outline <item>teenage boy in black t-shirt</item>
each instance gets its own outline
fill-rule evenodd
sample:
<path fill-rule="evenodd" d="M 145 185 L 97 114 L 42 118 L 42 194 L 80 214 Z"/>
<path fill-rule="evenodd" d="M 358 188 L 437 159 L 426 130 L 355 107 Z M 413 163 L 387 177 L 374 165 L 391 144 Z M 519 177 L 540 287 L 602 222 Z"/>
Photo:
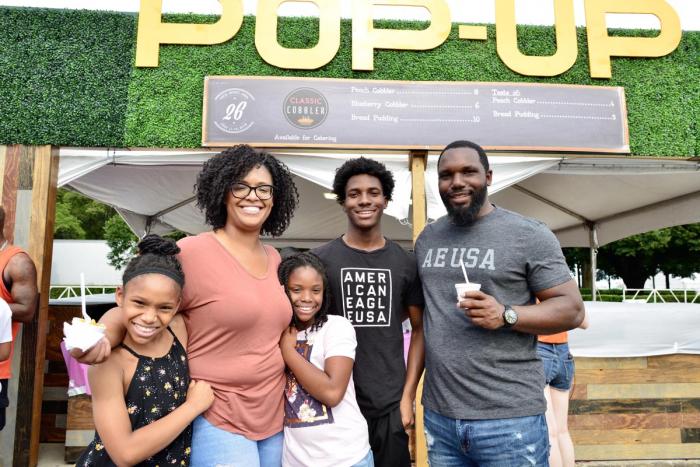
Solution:
<path fill-rule="evenodd" d="M 357 337 L 357 348 L 353 374 L 358 404 L 368 423 L 370 443 L 378 467 L 398 467 L 411 466 L 406 428 L 414 422 L 413 406 L 418 382 L 424 366 L 424 345 L 422 321 L 423 299 L 414 256 L 404 250 L 396 243 L 384 237 L 381 230 L 381 217 L 391 198 L 394 185 L 393 176 L 382 163 L 362 157 L 347 161 L 337 170 L 333 185 L 333 191 L 347 216 L 348 224 L 346 234 L 312 251 L 323 261 L 328 273 L 332 295 L 331 312 L 345 317 L 353 323 Z M 402 322 L 408 316 L 413 330 L 407 365 L 404 365 Z"/>

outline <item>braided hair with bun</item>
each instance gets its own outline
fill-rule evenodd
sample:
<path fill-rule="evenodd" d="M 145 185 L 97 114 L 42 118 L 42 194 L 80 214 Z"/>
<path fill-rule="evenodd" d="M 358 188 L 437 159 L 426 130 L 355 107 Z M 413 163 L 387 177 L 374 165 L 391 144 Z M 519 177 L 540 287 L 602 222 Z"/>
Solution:
<path fill-rule="evenodd" d="M 129 262 L 123 274 L 122 280 L 124 286 L 131 280 L 136 277 L 143 274 L 156 273 L 164 275 L 174 280 L 181 288 L 184 286 L 185 278 L 181 265 L 176 256 L 180 251 L 180 249 L 174 240 L 160 237 L 154 234 L 148 234 L 138 244 L 138 255 L 132 258 Z"/>

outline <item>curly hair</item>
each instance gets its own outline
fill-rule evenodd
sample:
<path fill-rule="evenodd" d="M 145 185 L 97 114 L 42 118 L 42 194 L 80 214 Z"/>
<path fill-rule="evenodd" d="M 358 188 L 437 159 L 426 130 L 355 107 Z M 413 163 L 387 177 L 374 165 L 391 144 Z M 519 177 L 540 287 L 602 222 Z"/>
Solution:
<path fill-rule="evenodd" d="M 359 158 L 351 159 L 342 164 L 337 170 L 334 179 L 332 188 L 337 200 L 339 204 L 344 204 L 346 197 L 346 187 L 350 178 L 357 175 L 369 175 L 377 178 L 381 184 L 383 194 L 387 201 L 391 201 L 395 183 L 392 173 L 381 163 L 372 159 L 360 157 Z"/>
<path fill-rule="evenodd" d="M 180 251 L 180 249 L 174 240 L 163 238 L 157 235 L 149 234 L 142 239 L 138 245 L 138 256 L 133 257 L 129 262 L 123 274 L 122 280 L 124 287 L 131 280 L 136 277 L 143 274 L 156 273 L 164 275 L 174 280 L 181 288 L 184 286 L 185 276 L 180 263 L 176 256 Z"/>
<path fill-rule="evenodd" d="M 280 263 L 278 270 L 278 277 L 280 282 L 291 301 L 287 287 L 290 275 L 297 269 L 304 267 L 309 267 L 313 269 L 322 277 L 323 291 L 323 301 L 319 309 L 314 318 L 314 322 L 309 330 L 315 331 L 321 328 L 328 318 L 328 312 L 330 304 L 331 293 L 324 265 L 318 257 L 310 252 L 303 252 L 301 253 L 289 256 Z M 296 315 L 293 315 L 292 322 L 298 330 L 301 324 L 297 321 Z"/>
<path fill-rule="evenodd" d="M 257 167 L 264 167 L 270 172 L 274 189 L 273 194 L 274 201 L 270 214 L 261 228 L 261 234 L 276 237 L 280 236 L 290 224 L 294 212 L 298 204 L 299 195 L 291 174 L 287 166 L 269 153 L 258 151 L 247 145 L 238 145 L 221 152 L 205 162 L 195 184 L 197 207 L 204 211 L 206 222 L 215 230 L 225 227 L 227 216 L 227 212 L 225 203 L 227 195 L 233 185 L 239 182 L 253 169 Z"/>

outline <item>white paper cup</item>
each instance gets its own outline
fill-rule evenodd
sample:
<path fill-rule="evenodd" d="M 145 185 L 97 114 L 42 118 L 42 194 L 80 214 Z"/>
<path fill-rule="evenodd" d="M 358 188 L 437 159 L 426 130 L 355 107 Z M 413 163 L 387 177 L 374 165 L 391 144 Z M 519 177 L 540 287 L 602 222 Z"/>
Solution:
<path fill-rule="evenodd" d="M 63 322 L 64 340 L 67 350 L 78 348 L 84 352 L 91 348 L 104 336 L 105 330 L 105 325 L 95 323 L 92 321 L 87 321 L 81 318 L 74 317 L 71 323 Z"/>
<path fill-rule="evenodd" d="M 473 291 L 480 290 L 481 284 L 477 283 L 457 283 L 455 286 L 459 302 L 463 298 L 463 294 L 468 291 Z"/>

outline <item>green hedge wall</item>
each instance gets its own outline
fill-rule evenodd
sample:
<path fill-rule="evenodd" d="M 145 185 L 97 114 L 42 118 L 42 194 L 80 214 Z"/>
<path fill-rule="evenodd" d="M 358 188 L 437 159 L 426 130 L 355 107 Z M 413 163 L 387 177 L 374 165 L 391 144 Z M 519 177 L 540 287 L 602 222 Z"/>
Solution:
<path fill-rule="evenodd" d="M 52 10 L 0 8 L 0 143 L 72 145 L 79 146 L 123 146 L 128 87 L 134 54 L 135 15 Z"/>
<path fill-rule="evenodd" d="M 579 59 L 569 71 L 555 78 L 531 78 L 518 75 L 507 68 L 496 55 L 495 26 L 489 25 L 489 41 L 466 41 L 458 39 L 456 27 L 444 45 L 429 51 L 379 51 L 375 53 L 375 72 L 357 72 L 351 70 L 351 22 L 345 19 L 341 26 L 341 47 L 336 57 L 322 69 L 313 71 L 282 70 L 267 64 L 258 55 L 254 45 L 254 18 L 246 17 L 239 33 L 225 44 L 210 46 L 162 45 L 158 69 L 132 68 L 135 39 L 135 15 L 70 11 L 18 10 L 0 8 L 0 48 L 11 52 L 0 59 L 0 74 L 11 73 L 10 86 L 3 85 L 0 95 L 0 115 L 9 116 L 9 122 L 0 123 L 0 142 L 153 147 L 196 147 L 200 145 L 203 80 L 206 75 L 262 75 L 404 80 L 541 82 L 623 86 L 626 92 L 632 153 L 636 155 L 671 156 L 700 156 L 699 118 L 700 109 L 700 32 L 685 32 L 677 50 L 669 56 L 656 59 L 613 58 L 613 79 L 595 81 L 589 75 L 585 29 L 578 30 Z M 279 21 L 280 42 L 288 47 L 308 47 L 317 41 L 317 19 L 290 18 Z M 519 42 L 524 53 L 544 55 L 555 51 L 554 29 L 549 27 L 519 26 Z M 50 104 L 50 126 L 26 124 L 43 112 L 44 93 Z M 211 17 L 187 15 L 168 16 L 168 21 L 187 22 L 211 22 Z M 422 23 L 380 22 L 379 27 L 420 28 Z M 614 34 L 650 34 L 643 31 L 615 31 Z M 45 33 L 59 25 L 61 34 Z M 55 69 L 56 54 L 61 63 L 60 72 Z M 31 94 L 24 86 L 33 83 Z M 36 56 L 27 64 L 26 56 Z M 18 48 L 17 37 L 24 38 Z M 37 31 L 31 35 L 22 30 Z"/>

